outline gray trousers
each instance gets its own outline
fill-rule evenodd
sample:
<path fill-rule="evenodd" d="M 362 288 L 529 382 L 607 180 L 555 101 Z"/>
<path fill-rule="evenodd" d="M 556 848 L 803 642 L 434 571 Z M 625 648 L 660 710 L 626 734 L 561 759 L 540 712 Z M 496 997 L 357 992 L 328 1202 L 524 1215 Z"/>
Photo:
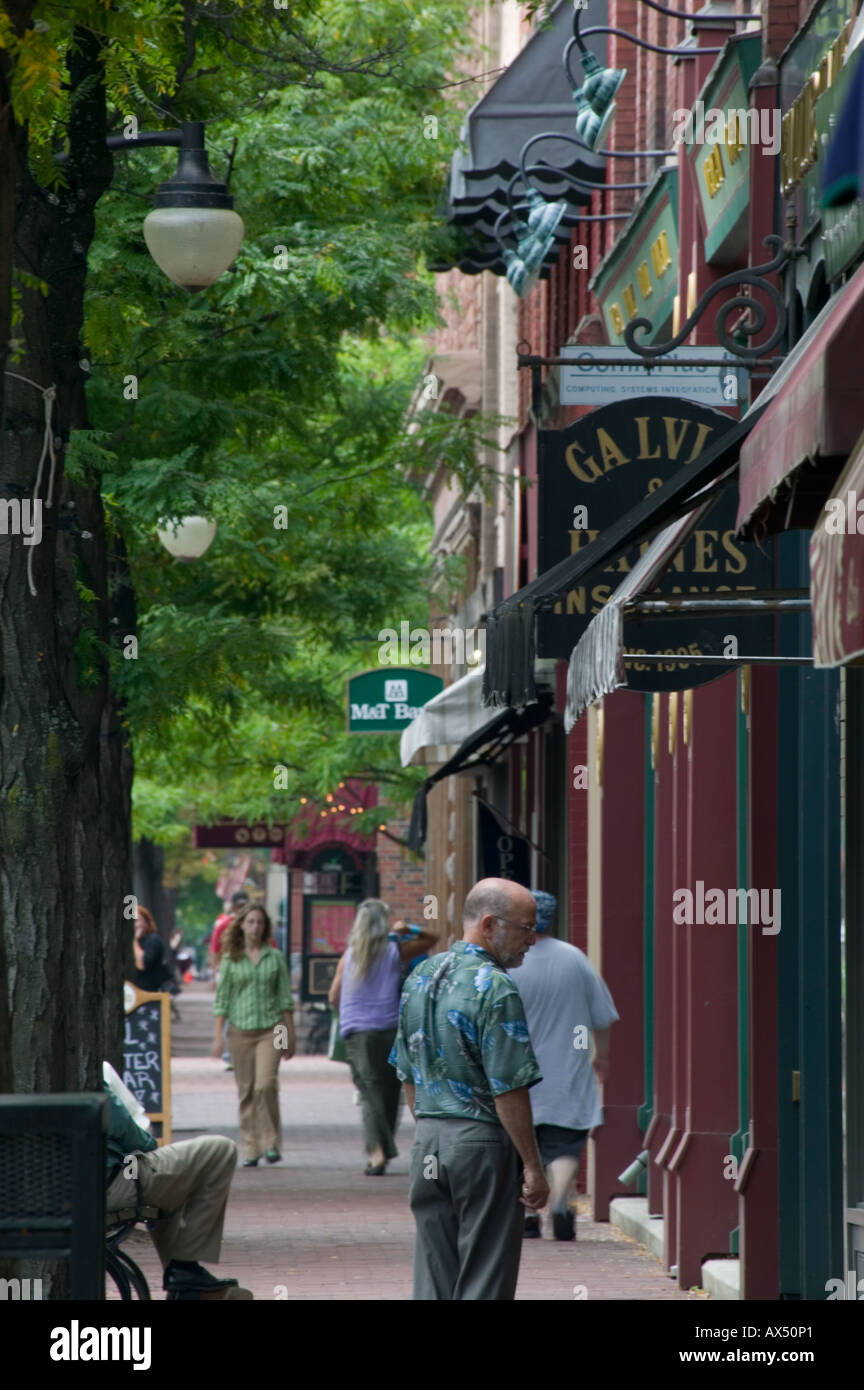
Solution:
<path fill-rule="evenodd" d="M 414 1257 L 414 1301 L 514 1300 L 522 1245 L 523 1208 L 519 1200 L 522 1178 L 521 1160 L 501 1125 L 455 1118 L 419 1118 L 411 1158 L 410 1202 L 416 1225 Z"/>
<path fill-rule="evenodd" d="M 361 1098 L 365 1146 L 368 1154 L 380 1147 L 388 1160 L 399 1155 L 395 1142 L 401 1084 L 395 1069 L 389 1065 L 388 1059 L 396 1034 L 396 1028 L 360 1031 L 349 1034 L 345 1041 L 346 1051 L 354 1082 Z"/>

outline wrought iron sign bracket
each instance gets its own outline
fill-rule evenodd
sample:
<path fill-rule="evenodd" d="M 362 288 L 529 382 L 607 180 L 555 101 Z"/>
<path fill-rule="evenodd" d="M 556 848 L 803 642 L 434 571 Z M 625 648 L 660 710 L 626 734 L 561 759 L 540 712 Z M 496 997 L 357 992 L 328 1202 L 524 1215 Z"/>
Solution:
<path fill-rule="evenodd" d="M 784 271 L 792 261 L 806 254 L 806 248 L 771 233 L 763 239 L 763 246 L 777 248 L 774 257 L 762 265 L 744 268 L 722 277 L 707 289 L 677 334 L 663 343 L 637 343 L 636 334 L 649 332 L 653 327 L 652 321 L 644 317 L 633 318 L 625 329 L 624 336 L 627 347 L 642 359 L 656 359 L 673 350 L 686 340 L 712 299 L 723 290 L 738 287 L 751 287 L 757 289 L 769 299 L 777 317 L 777 323 L 770 337 L 758 347 L 752 347 L 735 341 L 726 328 L 726 321 L 733 311 L 747 311 L 747 318 L 737 326 L 737 332 L 750 340 L 764 329 L 767 319 L 765 307 L 747 293 L 737 294 L 720 306 L 715 317 L 715 327 L 719 344 L 746 364 L 754 364 L 772 350 L 783 338 L 787 324 L 787 309 L 780 292 L 766 277 Z"/>

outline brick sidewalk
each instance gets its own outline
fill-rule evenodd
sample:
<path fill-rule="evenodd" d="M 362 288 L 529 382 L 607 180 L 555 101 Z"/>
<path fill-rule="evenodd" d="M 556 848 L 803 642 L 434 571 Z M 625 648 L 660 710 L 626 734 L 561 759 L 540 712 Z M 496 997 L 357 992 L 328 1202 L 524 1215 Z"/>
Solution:
<path fill-rule="evenodd" d="M 231 1189 L 220 1271 L 238 1278 L 260 1300 L 411 1300 L 413 1223 L 407 1201 L 409 1156 L 414 1126 L 407 1108 L 403 1113 L 398 1136 L 400 1155 L 383 1178 L 365 1178 L 360 1119 L 347 1066 L 318 1057 L 297 1057 L 281 1066 L 280 1094 L 284 1139 L 282 1163 L 238 1170 Z M 576 1244 L 539 1240 L 524 1241 L 517 1300 L 573 1301 L 575 1285 L 585 1285 L 588 1300 L 690 1300 L 665 1273 L 658 1261 L 629 1239 L 579 1213 Z M 181 1055 L 172 1062 L 174 1141 L 209 1131 L 237 1137 L 234 1077 L 216 1060 Z M 154 1297 L 161 1298 L 161 1271 L 146 1233 L 137 1230 L 126 1246 L 145 1271 Z M 180 1003 L 185 1017 L 198 1013 L 197 1001 L 186 996 Z"/>

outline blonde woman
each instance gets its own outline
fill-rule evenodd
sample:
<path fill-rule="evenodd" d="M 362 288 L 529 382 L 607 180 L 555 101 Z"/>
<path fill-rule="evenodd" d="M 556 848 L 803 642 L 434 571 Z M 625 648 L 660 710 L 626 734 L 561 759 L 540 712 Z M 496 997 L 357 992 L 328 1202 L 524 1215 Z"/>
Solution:
<path fill-rule="evenodd" d="M 255 1167 L 263 1155 L 271 1164 L 280 1160 L 281 1133 L 277 1072 L 282 1057 L 292 1058 L 295 1048 L 293 1001 L 287 967 L 283 954 L 272 946 L 273 934 L 270 918 L 261 906 L 251 905 L 241 910 L 225 931 L 222 944 L 222 964 L 214 1004 L 214 1032 L 212 1056 L 221 1056 L 224 1019 L 228 1016 L 228 1045 L 235 1073 L 239 1102 L 239 1121 L 244 1167 Z"/>
<path fill-rule="evenodd" d="M 340 1025 L 355 1085 L 360 1095 L 366 1148 L 369 1158 L 365 1173 L 371 1176 L 384 1175 L 388 1161 L 398 1155 L 394 1140 L 401 1084 L 388 1059 L 395 1038 L 404 965 L 429 950 L 438 938 L 435 932 L 397 922 L 391 935 L 388 905 L 377 899 L 367 899 L 359 905 L 345 953 L 340 961 L 329 995 L 330 1004 L 340 1012 Z"/>

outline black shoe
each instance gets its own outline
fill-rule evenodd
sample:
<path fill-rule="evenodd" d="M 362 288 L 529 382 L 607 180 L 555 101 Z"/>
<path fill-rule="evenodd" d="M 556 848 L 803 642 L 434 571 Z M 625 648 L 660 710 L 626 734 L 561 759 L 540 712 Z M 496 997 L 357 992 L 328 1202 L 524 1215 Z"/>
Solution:
<path fill-rule="evenodd" d="M 167 1293 L 210 1292 L 237 1286 L 239 1282 L 234 1278 L 218 1279 L 199 1264 L 192 1262 L 179 1263 L 172 1260 L 165 1268 L 163 1280 L 163 1287 Z"/>
<path fill-rule="evenodd" d="M 526 1215 L 524 1222 L 523 1238 L 541 1238 L 540 1220 L 539 1215 Z"/>
<path fill-rule="evenodd" d="M 281 1161 L 281 1155 L 277 1148 L 267 1150 L 265 1157 L 267 1162 L 271 1164 Z"/>
<path fill-rule="evenodd" d="M 559 1241 L 573 1241 L 575 1237 L 575 1226 L 573 1213 L 569 1210 L 562 1212 L 552 1212 L 554 1238 Z"/>
<path fill-rule="evenodd" d="M 243 1161 L 242 1165 L 244 1168 L 248 1168 L 257 1166 L 259 1162 L 259 1158 L 257 1157 L 255 1158 L 248 1158 Z"/>

